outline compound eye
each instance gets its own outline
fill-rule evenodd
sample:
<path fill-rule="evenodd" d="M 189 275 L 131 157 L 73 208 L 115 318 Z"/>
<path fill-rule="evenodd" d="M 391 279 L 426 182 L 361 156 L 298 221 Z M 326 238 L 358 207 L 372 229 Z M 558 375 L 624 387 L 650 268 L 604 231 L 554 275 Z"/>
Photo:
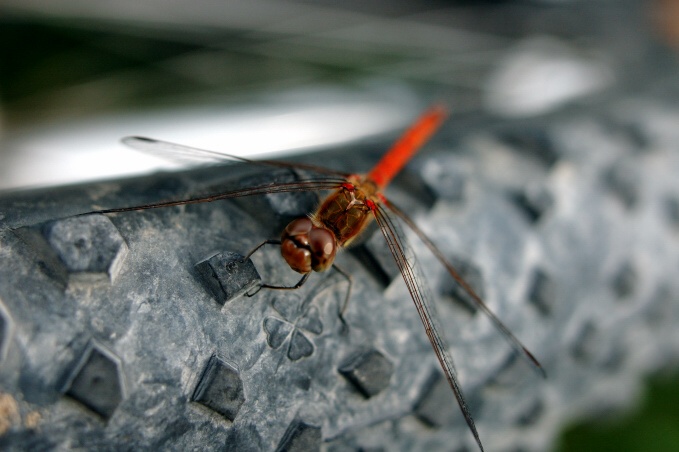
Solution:
<path fill-rule="evenodd" d="M 305 217 L 306 218 L 301 218 L 291 221 L 285 229 L 283 233 L 283 240 L 287 237 L 294 236 L 292 237 L 307 234 L 311 231 L 313 227 L 313 223 L 310 219 Z"/>
<path fill-rule="evenodd" d="M 312 270 L 312 256 L 310 250 L 305 247 L 299 245 L 290 238 L 284 238 L 281 243 L 281 253 L 284 259 L 293 270 L 303 274 L 310 273 Z"/>
<path fill-rule="evenodd" d="M 308 235 L 309 246 L 311 253 L 311 263 L 314 271 L 323 271 L 328 269 L 333 263 L 336 252 L 336 243 L 334 235 L 328 229 L 313 227 Z"/>

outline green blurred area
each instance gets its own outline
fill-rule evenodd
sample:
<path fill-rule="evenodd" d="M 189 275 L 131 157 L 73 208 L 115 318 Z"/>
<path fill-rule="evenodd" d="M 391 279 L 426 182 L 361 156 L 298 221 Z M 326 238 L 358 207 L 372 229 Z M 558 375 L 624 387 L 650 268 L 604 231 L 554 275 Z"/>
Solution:
<path fill-rule="evenodd" d="M 640 452 L 674 452 L 679 450 L 679 376 L 660 376 L 652 378 L 647 382 L 646 392 L 643 398 L 643 405 L 623 416 L 608 420 L 593 420 L 569 427 L 563 432 L 556 449 L 558 452 L 595 451 Z"/>
<path fill-rule="evenodd" d="M 80 83 L 88 83 L 103 77 L 110 77 L 119 71 L 130 70 L 141 67 L 148 67 L 157 61 L 195 49 L 195 45 L 156 39 L 128 36 L 95 27 L 89 29 L 75 28 L 66 23 L 56 21 L 44 23 L 28 23 L 4 20 L 0 27 L 0 41 L 6 44 L 0 46 L 0 59 L 4 62 L 0 74 L 0 92 L 4 103 L 9 105 L 35 95 L 57 90 Z"/>
<path fill-rule="evenodd" d="M 358 52 L 339 53 L 334 57 L 320 60 L 292 52 L 273 53 L 262 49 L 276 38 L 269 34 L 249 34 L 242 31 L 218 29 L 146 27 L 142 24 L 50 19 L 34 22 L 0 16 L 0 103 L 9 129 L 16 125 L 115 111 L 126 111 L 146 107 L 184 106 L 232 96 L 246 96 L 266 90 L 282 90 L 316 83 L 349 84 L 366 76 L 361 68 L 369 64 L 396 64 L 403 59 L 403 55 L 362 50 Z"/>
<path fill-rule="evenodd" d="M 261 58 L 220 50 L 218 62 L 229 69 L 205 70 L 199 66 L 207 60 L 196 56 L 211 51 L 204 45 L 153 31 L 145 34 L 133 28 L 121 29 L 93 25 L 72 27 L 59 21 L 40 23 L 19 23 L 6 21 L 0 25 L 0 40 L 13 45 L 0 45 L 0 60 L 12 63 L 3 64 L 0 75 L 0 95 L 8 130 L 16 126 L 58 119 L 78 118 L 93 114 L 133 111 L 140 108 L 190 104 L 208 96 L 221 95 L 241 91 L 243 84 L 268 84 L 271 71 L 262 70 Z M 215 74 L 211 79 L 200 78 L 200 74 L 208 72 Z"/>
<path fill-rule="evenodd" d="M 175 93 L 196 89 L 193 84 L 176 76 L 172 77 L 165 71 L 152 70 L 153 65 L 163 60 L 192 50 L 196 46 L 170 41 L 115 33 L 105 29 L 72 27 L 67 23 L 52 21 L 40 23 L 26 23 L 9 20 L 0 22 L 0 41 L 6 44 L 0 46 L 0 59 L 9 64 L 3 64 L 0 74 L 0 96 L 9 122 L 33 122 L 59 114 L 68 116 L 106 109 L 127 108 L 134 105 L 142 105 L 152 99 L 166 94 L 170 86 Z"/>

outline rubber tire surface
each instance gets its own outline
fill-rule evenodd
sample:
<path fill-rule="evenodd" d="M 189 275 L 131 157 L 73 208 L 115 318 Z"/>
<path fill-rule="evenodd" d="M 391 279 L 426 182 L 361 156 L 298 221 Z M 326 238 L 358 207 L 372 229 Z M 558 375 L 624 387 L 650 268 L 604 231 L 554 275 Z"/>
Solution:
<path fill-rule="evenodd" d="M 337 262 L 353 276 L 353 287 L 346 317 L 350 330 L 343 332 L 336 312 L 349 284 L 335 271 L 314 275 L 299 291 L 254 291 L 260 282 L 294 281 L 299 277 L 285 267 L 275 249 L 266 249 L 242 266 L 237 259 L 264 239 L 277 238 L 286 220 L 311 210 L 318 199 L 314 194 L 279 195 L 123 214 L 72 216 L 99 208 L 123 207 L 304 175 L 258 167 L 250 170 L 226 166 L 74 187 L 6 194 L 0 201 L 0 444 L 4 450 L 86 449 L 245 450 L 475 450 L 475 446 L 439 368 L 415 310 L 378 231 L 370 231 L 358 246 L 340 255 Z M 679 251 L 679 193 L 678 112 L 652 101 L 635 99 L 595 112 L 575 111 L 537 122 L 504 124 L 481 131 L 442 131 L 387 191 L 391 199 L 410 214 L 485 298 L 495 312 L 544 364 L 549 378 L 542 381 L 511 349 L 482 314 L 475 311 L 420 242 L 410 240 L 433 290 L 467 400 L 487 450 L 545 450 L 566 420 L 622 408 L 632 400 L 642 376 L 677 360 L 679 333 L 676 329 Z M 304 158 L 339 170 L 366 171 L 384 151 L 382 146 L 359 146 Z"/>

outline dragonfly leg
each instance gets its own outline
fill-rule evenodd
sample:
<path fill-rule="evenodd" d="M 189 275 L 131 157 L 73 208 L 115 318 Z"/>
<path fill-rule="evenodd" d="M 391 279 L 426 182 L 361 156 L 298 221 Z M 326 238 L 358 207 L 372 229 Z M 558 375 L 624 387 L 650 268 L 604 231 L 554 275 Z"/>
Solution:
<path fill-rule="evenodd" d="M 266 284 L 262 284 L 260 287 L 262 288 L 278 290 L 295 290 L 301 287 L 307 280 L 311 273 L 307 273 L 302 276 L 302 278 L 293 286 L 277 286 Z"/>
<path fill-rule="evenodd" d="M 269 239 L 264 241 L 259 244 L 254 248 L 245 256 L 239 262 L 243 263 L 247 260 L 256 252 L 261 248 L 266 245 L 281 245 L 281 241 L 278 239 Z M 258 286 L 255 290 L 246 294 L 246 296 L 251 297 L 255 295 L 263 288 L 284 289 L 284 287 L 275 287 L 264 284 Z M 300 281 L 294 288 L 301 287 L 304 281 Z"/>
<path fill-rule="evenodd" d="M 344 316 L 346 312 L 349 302 L 352 288 L 353 284 L 353 279 L 349 273 L 337 265 L 333 263 L 333 268 L 339 273 L 346 278 L 348 282 L 348 286 L 345 298 L 338 312 L 338 315 L 342 324 L 342 332 L 348 332 L 348 325 Z"/>
<path fill-rule="evenodd" d="M 277 239 L 269 239 L 264 241 L 259 244 L 246 255 L 240 262 L 244 262 L 248 259 L 257 251 L 264 246 L 268 244 L 275 245 L 281 245 L 281 240 Z"/>

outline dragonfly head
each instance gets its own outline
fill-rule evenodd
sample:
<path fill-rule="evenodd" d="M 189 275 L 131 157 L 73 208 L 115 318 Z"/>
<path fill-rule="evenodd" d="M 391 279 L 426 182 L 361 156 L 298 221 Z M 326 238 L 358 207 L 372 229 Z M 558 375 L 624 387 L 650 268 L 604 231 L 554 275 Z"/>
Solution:
<path fill-rule="evenodd" d="M 324 271 L 332 266 L 337 250 L 335 235 L 328 229 L 315 226 L 309 218 L 301 218 L 292 221 L 285 229 L 281 238 L 281 254 L 291 268 L 300 273 L 305 274 L 314 271 Z"/>

